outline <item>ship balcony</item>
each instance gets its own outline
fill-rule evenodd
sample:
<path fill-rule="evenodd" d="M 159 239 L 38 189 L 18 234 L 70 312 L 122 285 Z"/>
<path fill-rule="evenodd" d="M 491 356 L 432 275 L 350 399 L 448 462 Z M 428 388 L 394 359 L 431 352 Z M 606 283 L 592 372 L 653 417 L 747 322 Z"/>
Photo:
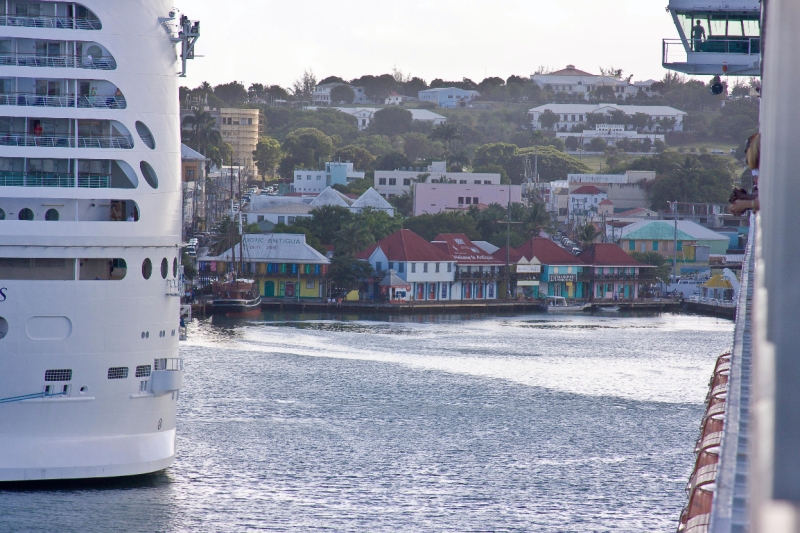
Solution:
<path fill-rule="evenodd" d="M 184 370 L 183 359 L 177 358 L 163 358 L 154 360 L 155 367 L 151 375 L 151 381 L 150 388 L 154 395 L 158 396 L 166 394 L 171 392 L 174 393 L 182 389 L 183 382 Z"/>
<path fill-rule="evenodd" d="M 717 39 L 713 37 L 704 41 L 689 41 L 685 43 L 680 39 L 664 39 L 662 45 L 662 64 L 664 68 L 688 74 L 707 75 L 746 75 L 753 76 L 760 75 L 761 66 L 761 37 L 745 37 L 733 39 Z"/>
<path fill-rule="evenodd" d="M 138 180 L 134 171 L 126 162 L 115 160 L 30 159 L 20 158 L 0 158 L 0 187 L 30 187 L 71 188 L 75 187 L 92 189 L 121 188 L 129 189 L 136 188 Z"/>
<path fill-rule="evenodd" d="M 5 94 L 0 94 L 0 106 L 43 107 L 47 107 L 105 109 L 127 109 L 127 103 L 125 97 L 113 95 L 82 95 L 76 96 L 72 94 L 64 95 L 46 95 L 31 93 L 7 93 Z"/>
<path fill-rule="evenodd" d="M 0 7 L 0 26 L 53 29 L 98 30 L 102 30 L 102 24 L 94 12 L 84 6 L 71 2 L 41 2 L 25 0 L 9 0 Z"/>
<path fill-rule="evenodd" d="M 67 134 L 40 134 L 30 133 L 0 132 L 0 146 L 60 148 L 77 148 L 114 149 L 133 149 L 133 138 L 129 135 L 91 136 L 75 136 Z"/>
<path fill-rule="evenodd" d="M 0 66 L 40 67 L 55 68 L 76 68 L 96 70 L 114 70 L 118 67 L 115 58 L 101 45 L 94 42 L 70 41 L 59 41 L 17 38 L 19 39 L 0 39 Z"/>

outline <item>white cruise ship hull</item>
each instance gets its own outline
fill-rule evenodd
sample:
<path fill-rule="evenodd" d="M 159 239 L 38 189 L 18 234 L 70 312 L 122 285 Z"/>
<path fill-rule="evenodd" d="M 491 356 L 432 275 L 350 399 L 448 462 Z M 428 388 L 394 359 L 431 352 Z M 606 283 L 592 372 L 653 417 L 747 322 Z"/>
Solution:
<path fill-rule="evenodd" d="M 79 2 L 44 2 L 36 17 L 6 17 L 0 37 L 14 44 L 0 51 L 0 78 L 9 79 L 14 96 L 0 99 L 0 150 L 0 482 L 112 477 L 145 474 L 168 468 L 176 458 L 176 408 L 183 382 L 183 363 L 179 355 L 181 204 L 180 132 L 178 91 L 181 62 L 169 31 L 171 3 L 161 0 L 83 0 Z"/>

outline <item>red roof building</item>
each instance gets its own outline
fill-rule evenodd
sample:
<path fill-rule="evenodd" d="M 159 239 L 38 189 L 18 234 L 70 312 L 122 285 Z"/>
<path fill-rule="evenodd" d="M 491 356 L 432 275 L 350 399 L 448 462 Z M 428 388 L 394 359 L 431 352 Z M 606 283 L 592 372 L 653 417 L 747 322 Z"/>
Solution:
<path fill-rule="evenodd" d="M 569 194 L 578 195 L 590 195 L 605 194 L 604 192 L 595 186 L 591 185 L 584 185 L 574 190 Z"/>
<path fill-rule="evenodd" d="M 377 273 L 372 282 L 367 284 L 364 294 L 367 299 L 380 298 L 381 290 L 378 283 L 389 271 L 394 271 L 398 277 L 405 281 L 412 288 L 401 297 L 407 301 L 416 300 L 453 300 L 452 286 L 455 279 L 456 266 L 453 258 L 441 249 L 422 238 L 411 230 L 404 229 L 396 232 L 356 255 L 357 259 L 368 261 Z M 393 299 L 398 300 L 397 293 Z"/>
<path fill-rule="evenodd" d="M 516 249 L 530 261 L 538 261 L 541 265 L 541 273 L 539 277 L 539 283 L 534 296 L 557 296 L 580 299 L 585 298 L 588 290 L 588 285 L 579 279 L 588 267 L 585 263 L 559 246 L 549 239 L 541 237 L 534 237 Z"/>
<path fill-rule="evenodd" d="M 639 297 L 640 285 L 652 283 L 652 277 L 650 273 L 654 267 L 642 264 L 637 261 L 616 244 L 606 243 L 595 243 L 582 252 L 578 257 L 591 267 L 587 271 L 584 279 L 590 284 L 589 293 L 593 298 L 617 300 L 634 299 Z"/>
<path fill-rule="evenodd" d="M 584 265 L 583 261 L 568 252 L 549 239 L 541 237 L 534 237 L 516 249 L 523 255 L 529 259 L 537 258 L 542 265 Z"/>
<path fill-rule="evenodd" d="M 432 243 L 448 254 L 456 263 L 455 283 L 452 289 L 453 297 L 458 298 L 460 293 L 460 300 L 494 299 L 499 296 L 498 284 L 505 276 L 505 259 L 501 260 L 477 246 L 465 234 L 439 234 Z"/>

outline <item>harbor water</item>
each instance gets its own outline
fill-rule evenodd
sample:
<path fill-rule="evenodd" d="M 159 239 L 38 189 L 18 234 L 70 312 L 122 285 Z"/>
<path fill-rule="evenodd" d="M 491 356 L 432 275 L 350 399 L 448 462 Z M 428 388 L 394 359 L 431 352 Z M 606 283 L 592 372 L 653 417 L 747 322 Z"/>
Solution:
<path fill-rule="evenodd" d="M 0 486 L 0 532 L 305 531 L 396 532 L 400 531 L 673 532 L 682 508 L 709 377 L 716 357 L 731 345 L 733 325 L 729 320 L 680 315 L 636 316 L 602 313 L 590 315 L 384 317 L 264 314 L 258 319 L 194 321 L 182 349 L 187 373 L 179 403 L 178 458 L 173 467 L 159 474 L 123 480 Z"/>

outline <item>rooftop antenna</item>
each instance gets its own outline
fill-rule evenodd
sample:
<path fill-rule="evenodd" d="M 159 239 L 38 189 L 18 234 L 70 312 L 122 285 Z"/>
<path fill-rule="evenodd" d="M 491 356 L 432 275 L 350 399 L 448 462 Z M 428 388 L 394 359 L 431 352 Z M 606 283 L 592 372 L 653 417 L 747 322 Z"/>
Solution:
<path fill-rule="evenodd" d="M 176 8 L 172 8 L 169 13 L 168 17 L 160 17 L 160 20 L 166 27 L 171 36 L 170 38 L 173 43 L 181 45 L 181 51 L 180 55 L 182 63 L 182 67 L 180 77 L 186 77 L 187 69 L 187 61 L 195 58 L 195 46 L 196 42 L 200 37 L 200 22 L 190 20 L 186 15 L 181 15 L 177 26 L 178 34 L 174 36 L 173 31 L 168 23 L 174 20 L 179 13 Z"/>

